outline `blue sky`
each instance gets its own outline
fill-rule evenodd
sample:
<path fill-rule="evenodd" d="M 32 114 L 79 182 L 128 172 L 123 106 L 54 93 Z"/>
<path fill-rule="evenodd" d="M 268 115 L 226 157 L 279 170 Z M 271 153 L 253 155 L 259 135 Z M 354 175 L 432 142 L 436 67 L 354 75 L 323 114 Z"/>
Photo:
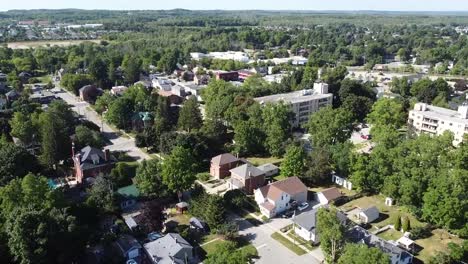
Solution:
<path fill-rule="evenodd" d="M 47 9 L 70 8 L 93 9 L 117 9 L 121 10 L 136 9 L 171 9 L 175 8 L 196 9 L 220 9 L 239 10 L 246 9 L 283 10 L 375 10 L 408 11 L 468 11 L 468 0 L 360 0 L 236 0 L 232 1 L 226 0 L 23 0 L 19 1 L 9 0 L 1 0 L 0 10 L 19 9 L 36 9 L 43 8 Z"/>

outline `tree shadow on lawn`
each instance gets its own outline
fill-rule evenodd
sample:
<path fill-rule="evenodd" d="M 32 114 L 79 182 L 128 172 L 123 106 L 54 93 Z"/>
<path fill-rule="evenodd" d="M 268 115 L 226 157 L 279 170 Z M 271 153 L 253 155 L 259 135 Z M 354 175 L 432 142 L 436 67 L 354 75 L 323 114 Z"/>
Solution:
<path fill-rule="evenodd" d="M 375 223 L 380 223 L 388 219 L 389 218 L 389 214 L 380 212 L 379 216 L 380 217 L 373 222 Z"/>

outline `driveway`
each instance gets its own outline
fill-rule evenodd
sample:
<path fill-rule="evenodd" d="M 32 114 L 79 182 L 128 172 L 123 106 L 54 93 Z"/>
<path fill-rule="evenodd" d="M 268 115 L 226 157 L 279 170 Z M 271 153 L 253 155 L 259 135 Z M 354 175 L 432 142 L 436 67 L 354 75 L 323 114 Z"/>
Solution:
<path fill-rule="evenodd" d="M 141 161 L 145 159 L 151 159 L 150 156 L 145 153 L 141 150 L 135 146 L 135 139 L 129 136 L 124 136 L 120 135 L 115 131 L 90 107 L 89 103 L 81 101 L 75 96 L 67 92 L 62 89 L 60 92 L 56 93 L 56 96 L 62 99 L 66 102 L 71 106 L 72 110 L 79 114 L 79 115 L 92 122 L 101 128 L 102 134 L 112 143 L 104 148 L 111 150 L 112 151 L 119 151 L 126 152 L 128 156 L 138 161 Z M 56 82 L 56 87 L 58 84 Z"/>
<path fill-rule="evenodd" d="M 239 234 L 243 236 L 257 248 L 259 258 L 254 262 L 260 264 L 270 264 L 274 263 L 289 264 L 317 264 L 322 263 L 316 258 L 321 255 L 320 249 L 315 250 L 307 254 L 299 256 L 272 238 L 270 235 L 277 231 L 275 226 L 288 225 L 287 219 L 274 219 L 271 224 L 262 224 L 258 226 L 254 226 L 248 221 L 237 216 L 231 215 L 231 216 L 239 225 Z M 279 220 L 281 221 L 274 221 Z"/>

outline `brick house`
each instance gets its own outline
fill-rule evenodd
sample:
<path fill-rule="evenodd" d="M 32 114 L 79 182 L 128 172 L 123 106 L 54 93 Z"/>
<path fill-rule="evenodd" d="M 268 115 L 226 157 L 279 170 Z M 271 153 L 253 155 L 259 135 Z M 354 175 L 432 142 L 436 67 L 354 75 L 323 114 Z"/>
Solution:
<path fill-rule="evenodd" d="M 231 174 L 231 178 L 228 181 L 228 185 L 230 190 L 236 189 L 240 189 L 244 191 L 248 194 L 253 194 L 254 189 L 256 189 L 265 185 L 265 173 L 261 170 L 254 166 L 250 164 L 245 164 L 230 170 Z"/>
<path fill-rule="evenodd" d="M 102 150 L 88 146 L 79 151 L 78 153 L 73 156 L 75 176 L 78 183 L 82 183 L 84 179 L 91 177 L 95 177 L 101 174 L 109 174 L 112 169 L 117 161 L 115 157 L 111 155 L 109 150 L 102 151 Z"/>
<path fill-rule="evenodd" d="M 101 95 L 102 93 L 102 89 L 99 88 L 95 85 L 87 85 L 79 89 L 79 95 L 81 100 L 84 101 L 92 103 L 97 99 L 97 97 Z"/>
<path fill-rule="evenodd" d="M 238 166 L 243 162 L 233 155 L 229 153 L 225 153 L 220 155 L 216 156 L 211 159 L 210 171 L 210 175 L 218 179 L 222 179 L 226 177 L 230 176 L 230 170 L 237 167 Z"/>
<path fill-rule="evenodd" d="M 239 73 L 237 71 L 225 72 L 221 72 L 221 71 L 216 73 L 216 79 L 219 80 L 223 80 L 228 82 L 229 81 L 237 81 L 239 78 Z"/>

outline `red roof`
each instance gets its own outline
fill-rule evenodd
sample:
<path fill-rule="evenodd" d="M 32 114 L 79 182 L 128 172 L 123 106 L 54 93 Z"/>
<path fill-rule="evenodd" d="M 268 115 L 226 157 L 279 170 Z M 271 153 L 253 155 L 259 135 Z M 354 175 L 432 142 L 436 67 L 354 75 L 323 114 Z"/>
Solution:
<path fill-rule="evenodd" d="M 334 187 L 324 190 L 321 192 L 325 198 L 329 201 L 336 199 L 342 196 L 340 192 L 336 187 Z"/>
<path fill-rule="evenodd" d="M 307 192 L 308 190 L 307 188 L 298 177 L 289 177 L 287 179 L 275 182 L 260 188 L 260 190 L 263 196 L 275 201 L 281 197 L 282 191 L 292 196 L 296 195 L 300 193 Z"/>

